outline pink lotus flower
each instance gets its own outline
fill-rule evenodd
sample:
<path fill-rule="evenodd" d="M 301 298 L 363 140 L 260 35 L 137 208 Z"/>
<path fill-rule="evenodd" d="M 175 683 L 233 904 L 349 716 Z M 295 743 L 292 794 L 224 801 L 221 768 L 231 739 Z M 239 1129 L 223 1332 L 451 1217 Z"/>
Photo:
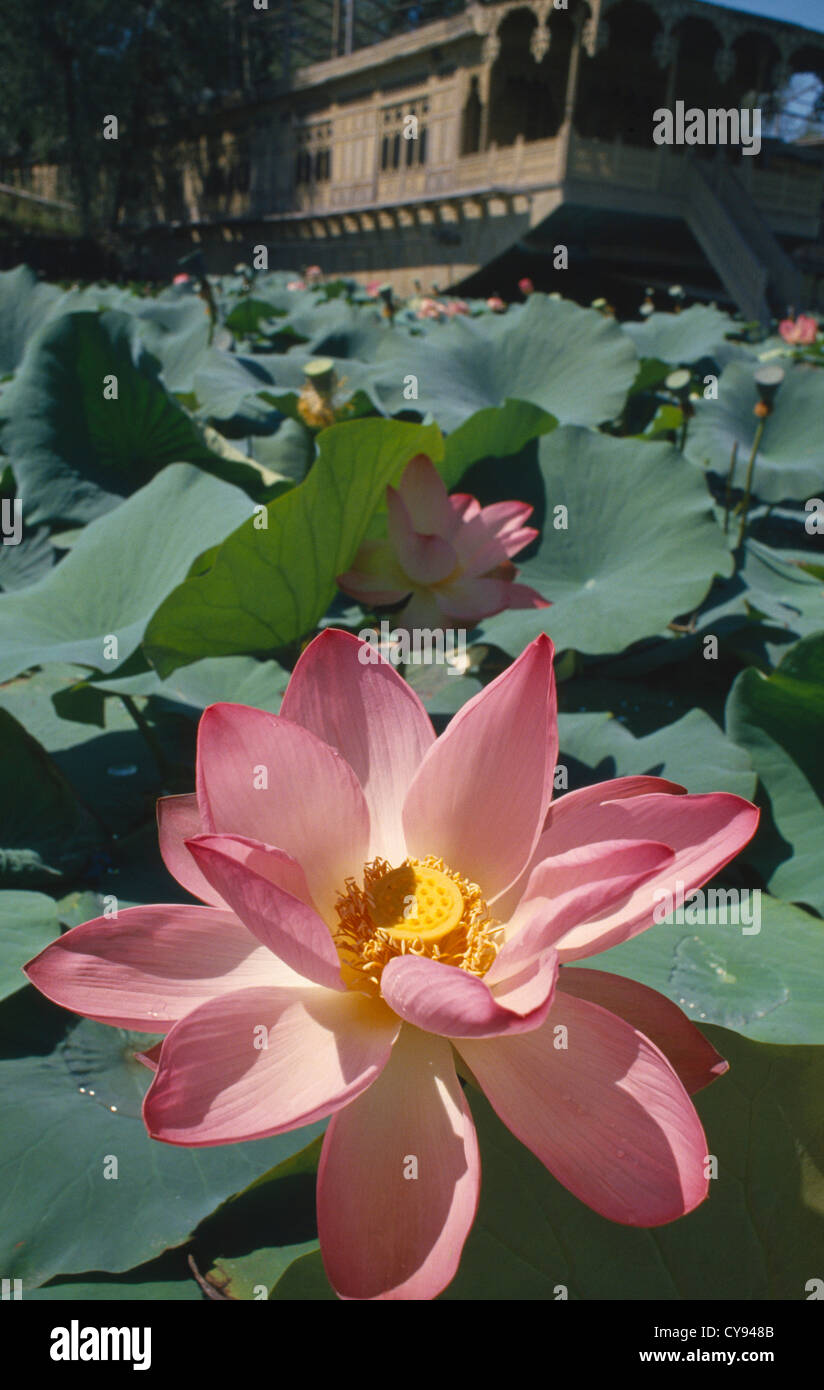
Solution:
<path fill-rule="evenodd" d="M 299 291 L 307 288 L 305 281 L 301 279 L 293 280 L 287 283 L 286 287 L 287 291 Z"/>
<path fill-rule="evenodd" d="M 160 849 L 169 870 L 202 904 L 134 907 L 71 929 L 27 965 L 28 978 L 51 1000 L 105 1024 L 166 1034 L 146 1060 L 157 1068 L 142 1110 L 151 1136 L 184 1147 L 213 1145 L 277 1134 L 330 1116 L 318 1172 L 318 1227 L 326 1273 L 344 1299 L 430 1299 L 453 1278 L 479 1201 L 479 1154 L 472 1116 L 455 1068 L 475 1078 L 505 1125 L 581 1200 L 612 1221 L 649 1227 L 675 1220 L 705 1199 L 707 1139 L 688 1095 L 725 1071 L 726 1064 L 674 1003 L 647 987 L 575 964 L 648 928 L 659 893 L 680 880 L 690 892 L 716 873 L 753 836 L 759 812 L 734 794 L 692 795 L 654 776 L 625 777 L 571 793 L 550 805 L 558 745 L 551 643 L 542 635 L 507 670 L 465 705 L 438 740 L 418 697 L 388 663 L 364 664 L 362 642 L 328 629 L 302 653 L 277 716 L 231 703 L 207 708 L 199 727 L 196 794 L 164 798 L 159 805 Z"/>
<path fill-rule="evenodd" d="M 379 280 L 372 280 L 367 283 L 365 288 L 370 297 L 375 298 L 379 297 L 383 282 Z"/>
<path fill-rule="evenodd" d="M 518 286 L 521 292 L 524 296 L 530 296 L 534 291 L 534 285 L 530 278 L 524 277 L 518 282 Z"/>
<path fill-rule="evenodd" d="M 429 458 L 419 454 L 407 465 L 397 489 L 387 486 L 388 536 L 386 540 L 367 540 L 362 544 L 349 571 L 338 577 L 339 588 L 367 605 L 393 605 L 409 600 L 397 617 L 397 625 L 404 628 L 439 628 L 450 624 L 475 623 L 504 609 L 548 607 L 547 601 L 532 588 L 514 582 L 517 572 L 510 559 L 538 536 L 538 531 L 525 525 L 533 507 L 513 500 L 482 508 L 476 499 L 466 494 L 450 494 Z"/>
<path fill-rule="evenodd" d="M 815 341 L 818 330 L 818 326 L 816 320 L 810 316 L 801 314 L 794 320 L 789 318 L 779 322 L 779 333 L 783 340 L 789 344 L 796 345 L 810 345 Z"/>
<path fill-rule="evenodd" d="M 420 319 L 426 319 L 430 318 L 439 319 L 445 312 L 445 306 L 438 301 L 432 298 L 425 297 L 421 299 L 415 315 Z"/>
<path fill-rule="evenodd" d="M 176 286 L 181 286 L 189 283 L 191 277 L 186 273 L 180 273 L 175 275 L 172 282 Z"/>
<path fill-rule="evenodd" d="M 487 298 L 487 307 L 494 312 L 505 312 L 507 307 L 503 299 L 499 295 L 494 295 Z"/>
<path fill-rule="evenodd" d="M 470 312 L 468 304 L 462 300 L 449 300 L 446 305 L 444 310 L 446 317 L 453 317 L 459 315 L 468 315 Z"/>

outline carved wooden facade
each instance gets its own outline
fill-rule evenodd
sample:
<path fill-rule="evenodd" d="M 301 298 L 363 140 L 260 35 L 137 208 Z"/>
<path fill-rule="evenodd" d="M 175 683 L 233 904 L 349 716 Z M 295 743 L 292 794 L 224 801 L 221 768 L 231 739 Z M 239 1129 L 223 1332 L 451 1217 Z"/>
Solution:
<path fill-rule="evenodd" d="M 303 69 L 266 103 L 228 113 L 167 159 L 157 180 L 156 218 L 177 223 L 180 245 L 204 242 L 223 263 L 249 258 L 250 244 L 267 244 L 272 267 L 319 263 L 324 270 L 384 279 L 407 291 L 415 283 L 455 286 L 515 244 L 551 247 L 556 217 L 563 208 L 567 227 L 577 213 L 641 218 L 641 238 L 653 239 L 662 219 L 686 224 L 732 297 L 746 312 L 765 316 L 767 304 L 786 306 L 798 292 L 798 277 L 787 251 L 819 238 L 822 198 L 821 159 L 802 160 L 773 140 L 754 158 L 738 152 L 658 146 L 652 140 L 653 112 L 683 100 L 688 107 L 742 109 L 760 105 L 795 72 L 824 73 L 824 37 L 798 27 L 689 0 L 506 0 L 492 4 L 471 3 L 456 15 Z"/>

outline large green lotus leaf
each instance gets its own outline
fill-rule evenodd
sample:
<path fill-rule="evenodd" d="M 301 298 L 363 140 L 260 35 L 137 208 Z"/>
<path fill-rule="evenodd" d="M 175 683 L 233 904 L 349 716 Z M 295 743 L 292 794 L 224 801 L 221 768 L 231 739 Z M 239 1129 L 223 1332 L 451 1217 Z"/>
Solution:
<path fill-rule="evenodd" d="M 824 924 L 820 919 L 766 893 L 739 899 L 735 892 L 732 897 L 707 898 L 702 906 L 691 905 L 689 892 L 677 919 L 655 924 L 635 938 L 578 964 L 636 979 L 669 996 L 694 1020 L 727 1027 L 760 1042 L 824 1045 L 824 1012 L 820 1006 L 824 990 Z"/>
<path fill-rule="evenodd" d="M 276 1284 L 270 1296 L 273 1301 L 339 1301 L 327 1278 L 319 1247 L 315 1250 L 298 1256 L 286 1270 Z"/>
<path fill-rule="evenodd" d="M 734 575 L 716 583 L 699 608 L 688 631 L 661 633 L 656 647 L 629 656 L 622 664 L 639 663 L 649 667 L 696 659 L 706 651 L 705 638 L 717 637 L 719 658 L 732 657 L 745 665 L 775 666 L 796 639 L 824 629 L 824 576 L 812 572 L 809 552 L 801 550 L 778 550 L 750 537 L 744 543 Z"/>
<path fill-rule="evenodd" d="M 363 363 L 373 361 L 382 343 L 394 336 L 393 330 L 372 304 L 362 307 L 353 306 L 342 300 L 332 300 L 324 304 L 317 303 L 299 306 L 285 318 L 277 321 L 278 332 L 290 331 L 304 341 L 303 348 L 309 356 L 327 356 L 337 359 L 355 359 Z"/>
<path fill-rule="evenodd" d="M 444 1299 L 584 1299 L 710 1300 L 804 1299 L 806 1282 L 819 1267 L 824 1224 L 824 1148 L 817 1097 L 824 1082 L 824 1049 L 759 1045 L 722 1029 L 707 1029 L 713 1044 L 731 1063 L 731 1072 L 694 1098 L 719 1170 L 708 1200 L 686 1218 L 653 1230 L 634 1229 L 605 1221 L 580 1203 L 507 1131 L 474 1087 L 469 1094 L 480 1140 L 484 1176 L 479 1212 L 457 1276 L 443 1295 Z"/>
<path fill-rule="evenodd" d="M 569 648 L 593 654 L 614 653 L 665 628 L 672 619 L 697 607 L 710 588 L 714 575 L 730 575 L 733 563 L 713 513 L 704 483 L 674 446 L 619 439 L 580 428 L 563 427 L 539 439 L 537 448 L 543 492 L 544 528 L 537 553 L 520 567 L 520 581 L 533 587 L 553 605 L 546 609 L 505 612 L 483 622 L 481 635 L 514 656 L 541 631 L 549 632 L 558 650 Z M 556 506 L 567 507 L 568 529 L 555 529 Z M 508 481 L 507 492 L 519 496 L 517 474 Z"/>
<path fill-rule="evenodd" d="M 277 428 L 281 417 L 271 403 L 262 399 L 260 393 L 271 388 L 275 380 L 270 364 L 278 360 L 272 355 L 235 354 L 213 346 L 201 358 L 193 375 L 193 391 L 202 417 L 222 421 L 229 421 L 239 417 L 252 428 L 269 432 Z"/>
<path fill-rule="evenodd" d="M 140 309 L 147 301 L 142 299 L 130 289 L 111 284 L 99 283 L 92 283 L 73 287 L 66 293 L 60 305 L 60 313 L 84 313 L 115 310 L 131 315 Z"/>
<path fill-rule="evenodd" d="M 725 335 L 735 327 L 729 315 L 709 306 L 695 304 L 679 314 L 659 312 L 651 314 L 642 322 L 627 322 L 622 325 L 623 331 L 631 338 L 640 358 L 656 359 L 672 365 L 690 364 L 714 355 L 714 351 L 724 342 Z"/>
<path fill-rule="evenodd" d="M 143 347 L 134 320 L 123 312 L 110 312 L 61 314 L 33 343 L 19 374 L 3 399 L 4 422 L 0 442 L 13 463 L 27 523 L 56 520 L 87 521 L 105 512 L 150 480 L 165 464 L 180 460 L 213 465 L 213 456 L 205 446 L 193 422 L 165 390 L 158 377 L 158 363 Z M 117 377 L 117 399 L 105 399 L 106 377 Z"/>
<path fill-rule="evenodd" d="M 57 557 L 47 527 L 40 527 L 34 532 L 24 536 L 18 545 L 0 544 L 0 591 L 11 592 L 24 589 L 43 577 L 53 566 Z"/>
<path fill-rule="evenodd" d="M 286 417 L 280 423 L 275 433 L 270 435 L 252 435 L 247 441 L 249 457 L 262 466 L 289 478 L 296 483 L 303 481 L 313 461 L 315 453 L 314 434 L 301 422 Z"/>
<path fill-rule="evenodd" d="M 192 903 L 192 898 L 169 873 L 160 856 L 155 812 L 157 796 L 168 788 L 159 787 L 156 778 L 153 796 L 145 798 L 144 823 L 134 826 L 134 798 L 132 802 L 132 829 L 118 837 L 94 878 L 99 897 L 116 896 L 118 908 L 147 904 L 168 903 Z M 100 913 L 85 896 L 78 903 L 77 913 L 88 905 L 90 910 L 80 920 L 90 920 Z M 191 774 L 174 784 L 174 790 L 184 793 L 193 791 L 193 778 Z"/>
<path fill-rule="evenodd" d="M 25 1297 L 42 1301 L 75 1299 L 79 1301 L 203 1300 L 194 1273 L 195 1269 L 215 1291 L 211 1296 L 239 1300 L 265 1300 L 277 1279 L 303 1252 L 318 1248 L 315 1215 L 315 1181 L 321 1140 L 317 1139 L 298 1153 L 269 1170 L 203 1220 L 186 1246 L 166 1251 L 162 1256 L 118 1276 L 98 1272 L 84 1277 L 61 1276 L 40 1289 L 28 1291 Z"/>
<path fill-rule="evenodd" d="M 652 388 L 660 386 L 670 371 L 670 364 L 654 357 L 641 357 L 638 364 L 637 373 L 630 392 L 630 397 L 647 392 Z M 626 324 L 622 326 L 626 329 Z"/>
<path fill-rule="evenodd" d="M 0 1262 L 9 1277 L 22 1277 L 25 1287 L 38 1286 L 55 1275 L 97 1270 L 123 1272 L 186 1240 L 200 1221 L 225 1199 L 307 1145 L 323 1127 L 318 1125 L 276 1137 L 238 1145 L 187 1149 L 150 1140 L 139 1113 L 151 1072 L 134 1058 L 134 1051 L 144 1050 L 149 1038 L 84 1020 L 67 1022 L 66 1015 L 29 989 L 7 1001 L 0 1012 L 0 1073 L 4 1115 L 0 1135 Z M 104 1177 L 108 1155 L 117 1159 L 117 1177 Z"/>
<path fill-rule="evenodd" d="M 277 713 L 290 675 L 289 671 L 273 660 L 262 662 L 246 657 L 207 658 L 177 670 L 165 680 L 161 680 L 154 669 L 129 677 L 125 676 L 89 682 L 91 686 L 104 694 L 150 696 L 176 702 L 199 711 L 214 703 L 230 701 Z"/>
<path fill-rule="evenodd" d="M 15 371 L 22 360 L 27 342 L 54 312 L 61 298 L 61 292 L 57 286 L 40 282 L 35 274 L 28 266 L 20 265 L 13 270 L 0 273 L 0 377 Z"/>
<path fill-rule="evenodd" d="M 26 981 L 21 967 L 35 954 L 60 934 L 56 903 L 43 893 L 11 890 L 0 892 L 0 1000 L 25 986 Z"/>
<path fill-rule="evenodd" d="M 564 423 L 597 425 L 618 415 L 635 377 L 638 363 L 634 347 L 615 322 L 571 302 L 532 295 L 520 314 L 477 319 L 457 318 L 434 334 L 408 338 L 397 335 L 381 347 L 376 363 L 383 368 L 376 392 L 388 414 L 410 408 L 403 394 L 406 377 L 416 376 L 419 394 L 414 408 L 431 414 L 446 432 L 454 430 L 478 410 L 503 405 L 508 398 L 531 402 Z"/>
<path fill-rule="evenodd" d="M 69 1301 L 76 1304 L 100 1301 L 148 1301 L 152 1302 L 203 1301 L 203 1296 L 194 1278 L 154 1277 L 148 1273 L 142 1274 L 138 1271 L 131 1271 L 121 1279 L 103 1276 L 93 1280 L 69 1280 L 26 1291 L 26 1301 Z"/>
<path fill-rule="evenodd" d="M 321 432 L 317 459 L 305 480 L 267 506 L 268 529 L 257 529 L 251 520 L 238 528 L 217 550 L 211 568 L 181 584 L 161 605 L 151 621 L 145 637 L 146 652 L 164 679 L 177 667 L 200 657 L 267 651 L 299 638 L 314 627 L 335 594 L 337 576 L 349 568 L 376 510 L 383 505 L 387 483 L 396 483 L 410 458 L 422 451 L 439 462 L 444 450 L 438 428 L 380 419 L 348 422 Z"/>
<path fill-rule="evenodd" d="M 133 314 L 141 339 L 147 349 L 161 364 L 161 377 L 168 391 L 186 393 L 193 389 L 194 371 L 208 349 L 211 325 L 205 304 L 199 297 L 190 296 L 185 299 L 176 301 L 145 300 L 133 309 Z"/>
<path fill-rule="evenodd" d="M 222 276 L 218 279 L 212 278 L 211 285 L 217 301 L 221 317 L 225 319 L 240 302 L 250 294 L 254 299 L 266 302 L 271 316 L 285 316 L 294 310 L 299 303 L 311 304 L 317 297 L 312 290 L 287 290 L 286 285 L 289 280 L 297 281 L 300 277 L 296 271 L 292 276 L 281 272 L 266 272 L 255 274 L 250 288 L 247 278 L 238 276 Z M 181 293 L 175 286 L 166 293 Z M 187 287 L 181 292 L 186 295 L 192 292 Z"/>
<path fill-rule="evenodd" d="M 756 779 L 747 753 L 726 736 L 703 710 L 695 708 L 675 722 L 638 739 L 616 718 L 607 713 L 560 714 L 559 718 L 560 762 L 581 763 L 588 771 L 587 782 L 605 781 L 617 777 L 641 774 L 658 776 L 683 784 L 691 794 L 725 790 L 749 799 L 754 795 Z"/>
<path fill-rule="evenodd" d="M 197 555 L 220 540 L 252 513 L 252 505 L 245 493 L 202 472 L 190 464 L 169 465 L 154 480 L 115 510 L 89 524 L 64 560 L 42 580 L 23 591 L 0 597 L 0 680 L 5 680 L 34 665 L 49 661 L 70 661 L 105 670 L 104 637 L 113 635 L 118 638 L 118 665 L 138 646 L 151 613 L 184 578 Z"/>
<path fill-rule="evenodd" d="M 474 1085 L 467 1090 L 479 1139 L 483 1172 L 479 1207 L 456 1277 L 439 1298 L 444 1301 L 668 1300 L 733 1301 L 806 1299 L 808 1280 L 819 1271 L 824 1225 L 824 1147 L 818 1099 L 824 1082 L 824 1048 L 759 1044 L 721 1028 L 706 1028 L 710 1040 L 730 1063 L 731 1071 L 695 1097 L 712 1155 L 718 1160 L 718 1176 L 710 1182 L 710 1198 L 688 1216 L 660 1228 L 642 1229 L 611 1223 L 590 1210 L 565 1189 L 505 1127 Z M 273 1300 L 334 1300 L 318 1250 L 295 1260 L 276 1285 Z"/>
<path fill-rule="evenodd" d="M 468 468 L 485 459 L 510 458 L 520 453 L 533 438 L 551 432 L 557 425 L 557 420 L 540 408 L 519 400 L 507 400 L 502 408 L 492 407 L 478 411 L 448 436 L 445 442 L 445 456 L 439 471 L 448 488 L 454 488 Z M 496 484 L 501 487 L 500 470 L 496 470 Z"/>
<path fill-rule="evenodd" d="M 36 889 L 47 886 L 64 875 L 76 872 L 103 837 L 101 830 L 87 810 L 79 804 L 72 787 L 46 751 L 6 709 L 0 707 L 0 886 Z"/>
<path fill-rule="evenodd" d="M 742 586 L 740 600 L 749 612 L 763 617 L 773 626 L 802 637 L 824 628 L 824 579 L 802 567 L 813 559 L 807 552 L 778 550 L 750 537 L 745 543 L 743 559 L 739 574 Z"/>
<path fill-rule="evenodd" d="M 305 366 L 319 355 L 331 357 L 339 384 L 337 399 L 343 402 L 363 392 L 363 397 L 371 410 L 378 412 L 381 408 L 374 386 L 383 371 L 380 367 L 350 355 L 339 356 L 299 346 L 286 353 L 233 354 L 214 347 L 202 357 L 194 376 L 193 389 L 201 416 L 231 423 L 233 435 L 239 432 L 268 436 L 277 428 L 282 413 L 296 416 L 296 398 L 305 384 Z"/>
<path fill-rule="evenodd" d="M 473 675 L 459 674 L 457 669 L 445 663 L 423 662 L 407 665 L 404 674 L 407 681 L 419 697 L 432 718 L 451 716 L 482 689 L 481 682 Z"/>
<path fill-rule="evenodd" d="M 733 684 L 727 707 L 727 725 L 731 737 L 747 750 L 769 802 L 770 818 L 754 845 L 754 862 L 773 891 L 824 913 L 824 765 L 821 756 L 821 732 L 824 727 L 824 633 L 803 639 L 787 652 L 777 669 L 768 677 L 753 669 L 744 670 Z"/>
<path fill-rule="evenodd" d="M 274 469 L 268 468 L 253 458 L 251 451 L 243 452 L 225 435 L 209 424 L 204 424 L 203 431 L 205 443 L 221 461 L 219 466 L 208 469 L 228 482 L 245 489 L 256 502 L 265 503 L 291 487 L 296 480 Z"/>
<path fill-rule="evenodd" d="M 65 696 L 79 686 L 85 674 L 82 668 L 55 662 L 29 676 L 6 683 L 0 690 L 0 709 L 14 716 L 47 752 L 82 804 L 92 808 L 104 826 L 121 837 L 142 818 L 150 816 L 155 798 L 162 793 L 160 774 L 152 753 L 120 699 L 105 700 L 92 691 L 99 701 L 99 715 L 94 722 L 79 722 L 73 718 L 61 717 L 57 708 L 65 709 Z M 164 738 L 165 728 L 156 725 L 155 734 L 165 746 L 172 740 Z M 102 906 L 76 918 L 81 922 L 102 912 Z M 170 760 L 180 758 L 174 742 L 167 748 Z M 175 885 L 169 878 L 164 901 Z M 146 709 L 143 715 L 151 722 L 152 711 Z M 33 822 L 31 835 L 37 835 L 37 825 Z M 30 796 L 38 783 L 32 779 Z"/>
<path fill-rule="evenodd" d="M 226 327 L 238 338 L 258 337 L 263 325 L 272 318 L 272 306 L 264 300 L 248 295 L 237 300 L 226 315 L 224 322 Z"/>
<path fill-rule="evenodd" d="M 316 1208 L 316 1179 L 321 1143 L 319 1138 L 303 1150 L 262 1176 L 207 1219 L 195 1234 L 193 1252 L 198 1266 L 225 1297 L 242 1300 L 266 1299 L 283 1273 L 299 1256 L 317 1248 Z"/>
<path fill-rule="evenodd" d="M 808 498 L 819 494 L 822 482 L 821 423 L 824 416 L 824 371 L 807 364 L 786 365 L 786 378 L 776 394 L 773 413 L 768 417 L 754 467 L 752 490 L 755 496 L 767 502 Z M 731 362 L 719 378 L 717 400 L 698 400 L 685 445 L 688 458 L 726 479 L 734 446 L 739 445 L 733 486 L 743 489 L 748 461 L 759 422 L 753 411 L 758 399 L 754 376 L 754 364 Z"/>
<path fill-rule="evenodd" d="M 821 860 L 824 843 L 824 805 L 805 776 L 779 743 L 755 725 L 748 726 L 743 717 L 731 717 L 731 728 L 747 749 L 758 772 L 761 787 L 769 803 L 770 818 L 765 820 L 762 833 L 746 854 L 773 891 L 795 902 L 809 905 L 824 915 L 824 865 Z M 747 695 L 742 691 L 735 694 L 744 704 Z"/>
<path fill-rule="evenodd" d="M 742 673 L 737 683 L 747 694 L 742 712 L 782 744 L 808 777 L 818 794 L 824 797 L 824 761 L 820 756 L 820 741 L 824 717 L 824 631 L 797 642 L 786 654 L 777 669 L 767 678 L 754 671 Z"/>

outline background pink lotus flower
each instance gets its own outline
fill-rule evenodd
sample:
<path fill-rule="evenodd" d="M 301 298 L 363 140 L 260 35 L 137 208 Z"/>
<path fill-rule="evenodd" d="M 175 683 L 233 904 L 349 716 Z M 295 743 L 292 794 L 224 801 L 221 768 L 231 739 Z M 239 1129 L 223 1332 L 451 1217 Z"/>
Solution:
<path fill-rule="evenodd" d="M 448 317 L 468 315 L 470 311 L 467 303 L 462 300 L 449 300 L 445 306 L 444 313 Z"/>
<path fill-rule="evenodd" d="M 188 284 L 190 280 L 190 276 L 186 273 L 179 273 L 173 277 L 173 285 L 178 286 Z"/>
<path fill-rule="evenodd" d="M 779 322 L 779 333 L 785 342 L 795 345 L 810 345 L 815 341 L 818 330 L 817 321 L 810 316 L 801 314 L 794 320 L 789 318 Z"/>
<path fill-rule="evenodd" d="M 396 625 L 410 629 L 475 623 L 504 609 L 546 607 L 550 605 L 534 589 L 515 582 L 517 572 L 510 559 L 538 536 L 538 532 L 525 524 L 534 509 L 518 501 L 499 502 L 483 509 L 475 498 L 465 494 L 450 495 L 430 459 L 420 454 L 408 463 L 397 489 L 387 486 L 388 536 L 386 540 L 368 540 L 361 546 L 350 570 L 337 578 L 340 589 L 368 605 L 390 605 L 409 600 L 396 619 Z"/>
<path fill-rule="evenodd" d="M 487 298 L 487 307 L 494 312 L 504 312 L 507 306 L 503 299 L 499 295 L 494 295 Z"/>
<path fill-rule="evenodd" d="M 680 1009 L 653 990 L 575 963 L 649 928 L 660 892 L 680 880 L 690 892 L 716 873 L 755 833 L 758 811 L 736 795 L 696 795 L 653 776 L 624 777 L 550 801 L 558 746 L 551 643 L 543 636 L 460 710 L 438 740 L 419 699 L 389 664 L 362 664 L 363 643 L 330 629 L 309 645 L 294 670 L 279 717 L 232 703 L 213 706 L 201 717 L 195 793 L 159 802 L 160 849 L 171 873 L 201 904 L 136 907 L 71 929 L 28 964 L 28 977 L 49 999 L 104 1023 L 165 1034 L 146 1061 L 156 1068 L 142 1111 L 150 1135 L 168 1143 L 198 1147 L 273 1135 L 329 1116 L 318 1173 L 318 1226 L 325 1268 L 339 1296 L 352 1299 L 433 1298 L 454 1276 L 478 1203 L 480 1164 L 473 1119 L 455 1067 L 478 1082 L 505 1125 L 579 1198 L 611 1221 L 647 1227 L 675 1220 L 705 1199 L 707 1141 L 689 1096 L 727 1067 Z M 403 1178 L 410 1155 L 417 1159 L 417 1180 Z"/>
<path fill-rule="evenodd" d="M 424 297 L 421 300 L 416 312 L 416 317 L 420 319 L 438 319 L 444 315 L 445 309 L 443 305 L 438 301 L 432 298 Z"/>
<path fill-rule="evenodd" d="M 287 291 L 298 291 L 306 289 L 306 282 L 300 279 L 294 280 L 287 283 L 286 287 Z"/>
<path fill-rule="evenodd" d="M 524 277 L 518 281 L 518 286 L 521 292 L 524 296 L 528 296 L 534 292 L 534 285 L 532 281 L 529 277 Z"/>

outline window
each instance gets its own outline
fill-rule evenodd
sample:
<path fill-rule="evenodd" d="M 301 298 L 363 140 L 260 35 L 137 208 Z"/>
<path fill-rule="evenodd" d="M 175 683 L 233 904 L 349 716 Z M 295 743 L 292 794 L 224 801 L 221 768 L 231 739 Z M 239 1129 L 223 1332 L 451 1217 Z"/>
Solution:
<path fill-rule="evenodd" d="M 406 168 L 420 167 L 425 164 L 427 155 L 427 132 L 428 102 L 427 98 L 419 98 L 403 105 L 394 105 L 383 109 L 381 116 L 380 169 L 385 172 Z"/>
<path fill-rule="evenodd" d="M 332 127 L 331 122 L 321 122 L 299 128 L 297 135 L 298 146 L 295 165 L 295 181 L 297 185 L 312 186 L 329 181 L 331 177 L 331 147 Z"/>

